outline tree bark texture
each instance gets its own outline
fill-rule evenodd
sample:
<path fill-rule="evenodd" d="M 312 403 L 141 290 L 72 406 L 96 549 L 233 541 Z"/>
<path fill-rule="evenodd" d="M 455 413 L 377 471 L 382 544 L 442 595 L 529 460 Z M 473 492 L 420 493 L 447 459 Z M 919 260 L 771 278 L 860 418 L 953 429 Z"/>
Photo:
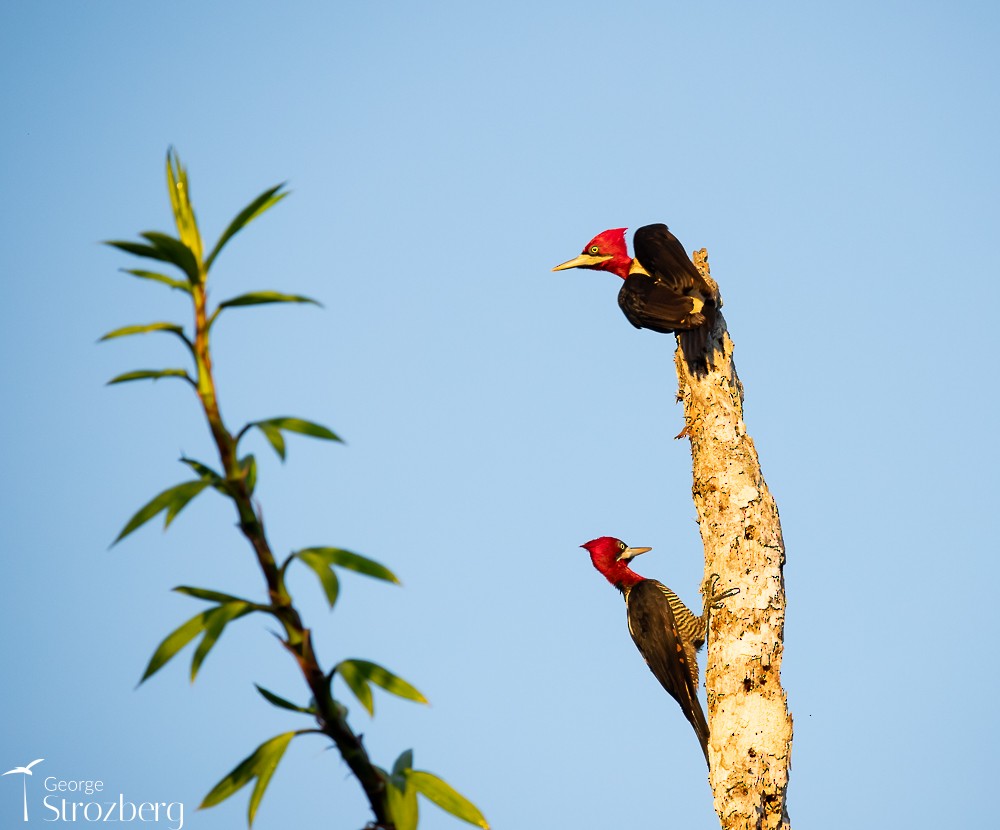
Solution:
<path fill-rule="evenodd" d="M 714 805 L 724 830 L 788 830 L 790 826 L 786 803 L 792 734 L 792 721 L 780 680 L 785 610 L 783 568 L 785 553 L 777 507 L 763 478 L 754 445 L 743 419 L 743 389 L 733 362 L 733 346 L 723 316 L 719 312 L 709 339 L 708 371 L 693 371 L 679 347 L 675 359 L 685 423 L 683 434 L 690 438 L 693 467 L 693 494 L 705 553 L 706 581 L 703 590 L 711 590 L 712 575 L 718 574 L 716 593 L 735 587 L 740 591 L 712 611 L 707 652 L 706 682 L 710 733 L 710 781 L 714 796 Z M 694 253 L 695 264 L 708 276 L 707 256 L 704 250 Z"/>

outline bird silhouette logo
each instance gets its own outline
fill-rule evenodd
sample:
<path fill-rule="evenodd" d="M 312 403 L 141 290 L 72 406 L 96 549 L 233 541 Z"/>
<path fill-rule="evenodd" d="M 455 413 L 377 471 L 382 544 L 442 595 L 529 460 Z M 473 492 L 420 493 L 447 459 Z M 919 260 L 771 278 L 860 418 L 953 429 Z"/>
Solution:
<path fill-rule="evenodd" d="M 33 774 L 30 769 L 45 759 L 39 758 L 24 766 L 14 768 L 2 774 L 4 776 L 12 774 L 22 774 L 23 792 L 23 821 L 28 822 L 28 815 L 26 795 L 26 783 L 27 777 Z"/>

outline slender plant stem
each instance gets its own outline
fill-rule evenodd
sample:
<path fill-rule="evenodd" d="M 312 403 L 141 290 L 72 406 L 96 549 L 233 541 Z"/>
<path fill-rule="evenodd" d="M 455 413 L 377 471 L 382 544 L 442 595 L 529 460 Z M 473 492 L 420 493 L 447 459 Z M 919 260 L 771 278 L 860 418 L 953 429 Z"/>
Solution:
<path fill-rule="evenodd" d="M 346 721 L 346 710 L 332 697 L 328 675 L 320 667 L 313 648 L 310 628 L 306 628 L 284 584 L 283 570 L 278 566 L 250 491 L 246 471 L 237 457 L 236 440 L 225 426 L 218 403 L 210 350 L 210 318 L 207 313 L 207 297 L 203 278 L 192 290 L 195 321 L 194 355 L 197 369 L 196 389 L 218 452 L 229 495 L 237 511 L 241 531 L 252 547 L 266 584 L 270 600 L 269 612 L 281 623 L 285 633 L 284 646 L 294 657 L 314 699 L 319 730 L 333 741 L 344 760 L 363 788 L 375 818 L 374 829 L 395 830 L 388 810 L 385 780 L 368 756 L 360 735 L 354 733 Z"/>

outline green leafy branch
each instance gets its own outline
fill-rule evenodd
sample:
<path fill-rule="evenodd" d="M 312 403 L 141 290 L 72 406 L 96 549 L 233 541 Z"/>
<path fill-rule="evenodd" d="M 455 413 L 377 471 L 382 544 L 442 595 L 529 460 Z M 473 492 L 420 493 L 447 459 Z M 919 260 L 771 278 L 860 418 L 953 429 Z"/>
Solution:
<path fill-rule="evenodd" d="M 416 830 L 419 817 L 417 794 L 421 794 L 439 807 L 471 824 L 486 828 L 488 824 L 478 808 L 444 781 L 430 772 L 412 769 L 413 759 L 413 750 L 405 750 L 397 759 L 390 774 L 379 770 L 389 780 L 388 799 L 397 830 Z"/>
<path fill-rule="evenodd" d="M 476 807 L 436 775 L 412 768 L 412 750 L 401 753 L 390 773 L 372 763 L 359 735 L 347 724 L 348 709 L 333 695 L 333 680 L 338 676 L 371 716 L 375 716 L 373 686 L 404 699 L 427 704 L 424 694 L 385 667 L 367 660 L 346 658 L 325 672 L 314 655 L 311 630 L 305 626 L 287 588 L 286 573 L 295 561 L 314 573 L 331 610 L 341 592 L 338 571 L 347 570 L 390 583 L 400 582 L 393 572 L 378 562 L 342 548 L 323 546 L 295 550 L 278 564 L 264 529 L 259 506 L 253 497 L 258 473 L 254 455 L 240 455 L 241 440 L 253 430 L 260 433 L 283 462 L 286 457 L 286 435 L 295 434 L 338 443 L 341 438 L 325 426 L 298 417 L 278 416 L 249 422 L 233 433 L 224 425 L 212 370 L 210 332 L 220 314 L 228 309 L 280 303 L 321 305 L 307 296 L 269 291 L 250 292 L 222 301 L 209 310 L 207 287 L 208 273 L 229 239 L 288 195 L 282 184 L 266 190 L 237 214 L 206 257 L 191 201 L 187 174 L 173 150 L 167 153 L 167 183 L 178 236 L 150 231 L 139 234 L 142 241 L 111 241 L 107 243 L 123 252 L 177 268 L 181 278 L 146 269 L 123 269 L 131 276 L 184 292 L 192 299 L 193 322 L 190 328 L 168 321 L 123 326 L 106 333 L 101 341 L 153 333 L 167 333 L 182 341 L 192 364 L 189 368 L 141 369 L 117 375 L 108 384 L 176 377 L 194 388 L 218 450 L 219 469 L 192 458 L 179 459 L 196 477 L 163 490 L 134 513 L 114 541 L 114 545 L 162 513 L 165 529 L 199 494 L 212 489 L 234 504 L 240 530 L 252 548 L 266 585 L 266 599 L 258 601 L 207 588 L 179 586 L 173 590 L 210 604 L 163 638 L 150 659 L 139 684 L 158 672 L 185 647 L 197 640 L 189 670 L 192 683 L 228 625 L 251 614 L 264 614 L 279 623 L 281 644 L 294 658 L 311 696 L 307 704 L 299 705 L 257 684 L 258 693 L 272 706 L 314 719 L 315 727 L 285 732 L 263 742 L 208 793 L 200 806 L 206 808 L 222 802 L 253 781 L 247 820 L 252 825 L 263 795 L 289 744 L 298 735 L 322 734 L 332 741 L 363 789 L 375 818 L 371 827 L 387 830 L 415 830 L 418 818 L 417 793 L 459 818 L 486 829 L 489 825 Z"/>

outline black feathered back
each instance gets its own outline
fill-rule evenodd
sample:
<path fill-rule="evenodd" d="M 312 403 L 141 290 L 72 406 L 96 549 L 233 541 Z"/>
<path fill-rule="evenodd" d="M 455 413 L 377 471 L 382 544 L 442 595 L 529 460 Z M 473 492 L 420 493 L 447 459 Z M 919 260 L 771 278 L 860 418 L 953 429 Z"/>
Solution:
<path fill-rule="evenodd" d="M 626 595 L 628 626 L 634 642 L 652 672 L 663 687 L 678 703 L 697 734 L 707 761 L 709 729 L 697 695 L 697 689 L 693 677 L 697 677 L 697 666 L 692 667 L 687 664 L 694 658 L 694 648 L 687 649 L 679 624 L 667 596 L 667 589 L 655 580 L 645 579 L 629 589 Z"/>
<path fill-rule="evenodd" d="M 645 269 L 666 287 L 678 294 L 685 294 L 694 289 L 706 296 L 710 296 L 712 291 L 689 257 L 683 246 L 664 223 L 659 223 L 641 227 L 635 231 L 633 238 L 633 248 L 635 257 Z"/>
<path fill-rule="evenodd" d="M 618 296 L 619 305 L 626 317 L 634 326 L 662 333 L 679 333 L 684 355 L 693 371 L 700 371 L 706 366 L 708 339 L 715 322 L 718 303 L 716 287 L 709 283 L 690 259 L 683 246 L 664 223 L 642 226 L 634 233 L 633 244 L 636 261 L 642 270 L 635 270 L 626 277 Z"/>

